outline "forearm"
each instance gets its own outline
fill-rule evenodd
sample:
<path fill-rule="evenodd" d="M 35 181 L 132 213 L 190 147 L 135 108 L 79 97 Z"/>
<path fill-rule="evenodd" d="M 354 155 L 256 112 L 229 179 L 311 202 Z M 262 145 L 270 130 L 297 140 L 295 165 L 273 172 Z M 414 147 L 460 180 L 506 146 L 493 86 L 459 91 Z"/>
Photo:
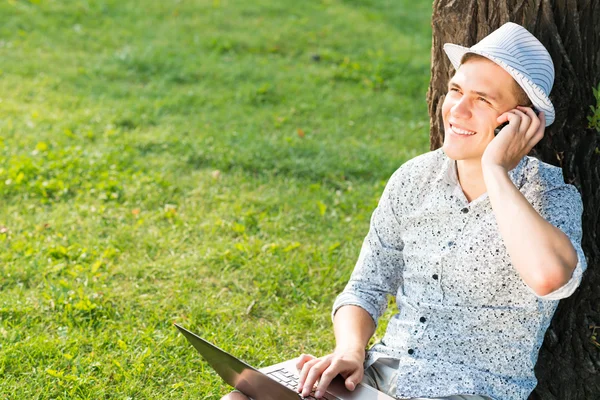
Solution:
<path fill-rule="evenodd" d="M 543 219 L 513 184 L 506 170 L 497 166 L 484 166 L 483 170 L 487 191 L 498 225 L 501 234 L 514 267 L 519 273 L 524 282 L 540 295 L 547 294 L 567 283 L 577 263 L 577 255 L 568 237 L 560 230 Z"/>
<path fill-rule="evenodd" d="M 334 317 L 334 330 L 336 341 L 336 350 L 347 351 L 356 351 L 363 352 L 375 331 L 375 323 L 369 314 L 361 307 L 350 305 L 339 307 Z"/>

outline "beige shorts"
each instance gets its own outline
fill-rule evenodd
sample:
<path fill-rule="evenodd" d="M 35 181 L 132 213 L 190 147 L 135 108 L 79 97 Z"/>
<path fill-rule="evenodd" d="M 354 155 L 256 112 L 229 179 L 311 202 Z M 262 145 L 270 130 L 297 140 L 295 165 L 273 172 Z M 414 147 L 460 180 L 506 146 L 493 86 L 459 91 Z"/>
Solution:
<path fill-rule="evenodd" d="M 369 385 L 393 397 L 397 396 L 396 395 L 398 368 L 398 361 L 390 358 L 379 358 L 375 363 L 365 370 L 364 376 L 362 383 Z M 476 395 L 452 395 L 452 396 L 440 398 L 423 398 L 421 397 L 409 399 L 412 400 L 491 400 L 489 397 Z"/>

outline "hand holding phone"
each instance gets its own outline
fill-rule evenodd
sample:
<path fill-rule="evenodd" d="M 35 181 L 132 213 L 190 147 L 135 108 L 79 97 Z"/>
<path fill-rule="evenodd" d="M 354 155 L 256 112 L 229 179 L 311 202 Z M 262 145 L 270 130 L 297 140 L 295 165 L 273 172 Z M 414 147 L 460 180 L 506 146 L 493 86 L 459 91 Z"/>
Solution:
<path fill-rule="evenodd" d="M 509 122 L 508 121 L 503 123 L 496 128 L 495 127 L 494 134 L 495 136 L 499 134 L 499 133 L 505 126 L 509 124 Z M 534 114 L 539 115 L 539 111 L 534 107 L 532 107 L 532 110 L 536 113 Z"/>
<path fill-rule="evenodd" d="M 508 171 L 514 168 L 523 157 L 528 154 L 535 145 L 543 138 L 545 129 L 545 114 L 536 110 L 532 107 L 517 106 L 517 107 L 502 114 L 497 119 L 497 123 L 503 123 L 495 129 L 495 133 L 501 133 L 496 136 L 488 144 L 482 156 L 481 162 L 484 167 L 489 166 L 500 167 Z M 506 126 L 506 121 L 510 121 L 510 127 L 506 129 L 502 129 Z"/>

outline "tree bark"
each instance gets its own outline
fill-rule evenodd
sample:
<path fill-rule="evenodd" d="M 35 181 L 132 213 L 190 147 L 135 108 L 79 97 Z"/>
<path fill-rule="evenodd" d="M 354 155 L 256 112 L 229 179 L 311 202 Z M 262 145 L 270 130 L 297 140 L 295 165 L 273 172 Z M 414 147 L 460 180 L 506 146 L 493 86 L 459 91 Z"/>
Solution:
<path fill-rule="evenodd" d="M 441 108 L 447 89 L 447 83 L 454 71 L 442 48 L 446 42 L 471 46 L 506 22 L 511 21 L 524 26 L 544 44 L 552 56 L 556 74 L 554 87 L 550 96 L 556 110 L 556 120 L 546 131 L 544 139 L 535 147 L 531 154 L 548 163 L 562 167 L 565 181 L 575 185 L 581 193 L 584 202 L 583 227 L 583 247 L 589 266 L 578 290 L 570 297 L 561 301 L 545 337 L 535 370 L 539 383 L 529 400 L 600 400 L 600 237 L 600 133 L 588 127 L 587 117 L 590 113 L 590 105 L 596 105 L 592 90 L 600 81 L 600 0 L 434 0 L 432 24 L 433 32 L 431 80 L 427 97 L 431 121 L 430 146 L 432 150 L 441 147 L 444 135 Z M 592 337 L 596 326 L 596 340 Z"/>

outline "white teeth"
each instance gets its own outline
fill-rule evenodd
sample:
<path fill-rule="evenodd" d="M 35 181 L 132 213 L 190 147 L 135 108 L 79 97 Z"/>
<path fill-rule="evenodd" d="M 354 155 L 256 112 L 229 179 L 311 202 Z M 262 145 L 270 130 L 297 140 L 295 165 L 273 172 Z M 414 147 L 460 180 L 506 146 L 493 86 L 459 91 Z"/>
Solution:
<path fill-rule="evenodd" d="M 477 132 L 468 131 L 460 129 L 454 126 L 451 126 L 451 130 L 452 129 L 454 133 L 461 135 L 473 135 Z"/>

